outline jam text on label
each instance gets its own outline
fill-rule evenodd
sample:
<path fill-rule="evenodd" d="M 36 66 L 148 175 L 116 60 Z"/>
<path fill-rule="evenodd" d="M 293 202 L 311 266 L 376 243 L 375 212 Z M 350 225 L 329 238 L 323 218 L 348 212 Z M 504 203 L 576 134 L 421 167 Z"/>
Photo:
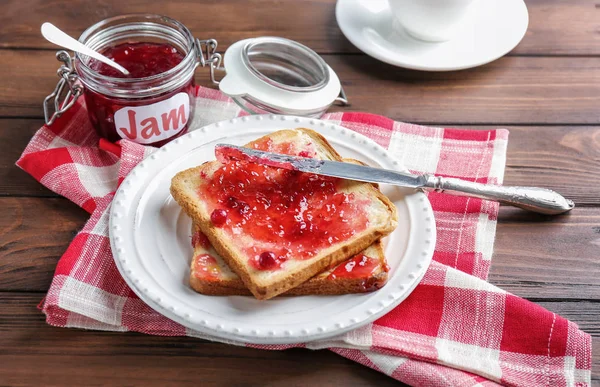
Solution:
<path fill-rule="evenodd" d="M 183 104 L 177 109 L 173 109 L 167 114 L 165 113 L 161 114 L 161 127 L 158 121 L 155 117 L 149 117 L 139 122 L 142 127 L 139 135 L 144 139 L 151 139 L 149 138 L 160 136 L 162 127 L 163 132 L 172 129 L 176 130 L 180 127 L 179 123 L 181 120 L 181 127 L 183 127 L 187 121 L 185 115 L 184 105 Z M 126 128 L 118 128 L 130 139 L 136 139 L 138 136 L 138 129 L 136 119 L 136 111 L 127 108 L 127 112 L 129 120 L 129 130 Z"/>
<path fill-rule="evenodd" d="M 169 99 L 145 106 L 138 106 L 126 107 L 121 109 L 115 113 L 115 123 L 118 134 L 122 137 L 138 143 L 145 144 L 153 143 L 173 136 L 182 130 L 187 123 L 189 116 L 189 96 L 185 93 L 178 93 Z"/>

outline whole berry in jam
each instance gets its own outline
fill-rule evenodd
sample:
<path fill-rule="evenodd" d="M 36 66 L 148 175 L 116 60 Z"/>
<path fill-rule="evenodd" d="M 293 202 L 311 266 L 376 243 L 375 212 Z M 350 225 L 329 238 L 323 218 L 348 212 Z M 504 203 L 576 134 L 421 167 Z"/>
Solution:
<path fill-rule="evenodd" d="M 227 212 L 223 209 L 216 209 L 211 213 L 210 217 L 211 221 L 215 227 L 220 227 L 224 226 L 227 220 Z"/>
<path fill-rule="evenodd" d="M 278 261 L 276 256 L 274 252 L 268 251 L 264 251 L 266 252 L 261 253 L 258 260 L 258 265 L 261 270 L 270 270 L 274 269 L 278 267 Z"/>

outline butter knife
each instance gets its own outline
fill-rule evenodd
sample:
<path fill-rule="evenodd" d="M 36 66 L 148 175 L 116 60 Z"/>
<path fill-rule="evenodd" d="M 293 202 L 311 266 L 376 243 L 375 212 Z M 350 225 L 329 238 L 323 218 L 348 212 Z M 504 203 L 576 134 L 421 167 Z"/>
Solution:
<path fill-rule="evenodd" d="M 226 144 L 216 144 L 215 149 L 215 154 L 220 161 L 241 160 L 262 164 L 273 167 L 299 171 L 309 173 L 372 183 L 381 183 L 418 189 L 431 190 L 461 196 L 467 196 L 496 201 L 504 204 L 547 215 L 554 215 L 567 212 L 574 208 L 574 202 L 549 189 L 533 187 L 509 186 L 501 186 L 471 182 L 454 178 L 449 178 L 426 174 L 422 175 L 416 175 L 408 173 L 341 162 L 298 157 L 268 152 Z"/>

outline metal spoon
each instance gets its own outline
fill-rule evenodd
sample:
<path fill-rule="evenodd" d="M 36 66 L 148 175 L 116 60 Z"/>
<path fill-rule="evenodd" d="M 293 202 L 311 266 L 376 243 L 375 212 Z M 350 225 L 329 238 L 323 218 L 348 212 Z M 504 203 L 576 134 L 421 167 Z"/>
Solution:
<path fill-rule="evenodd" d="M 41 27 L 41 34 L 50 42 L 57 45 L 96 59 L 120 71 L 125 75 L 129 75 L 129 71 L 109 58 L 91 49 L 65 33 L 49 22 L 44 22 Z"/>

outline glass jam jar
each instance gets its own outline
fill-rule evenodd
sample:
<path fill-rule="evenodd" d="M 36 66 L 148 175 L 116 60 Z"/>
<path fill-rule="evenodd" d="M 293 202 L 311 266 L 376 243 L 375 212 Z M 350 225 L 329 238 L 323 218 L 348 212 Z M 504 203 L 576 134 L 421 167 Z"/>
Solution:
<path fill-rule="evenodd" d="M 80 38 L 80 42 L 114 60 L 130 72 L 128 76 L 90 57 L 77 53 L 72 63 L 73 72 L 83 86 L 83 90 L 74 88 L 74 93 L 83 93 L 91 122 L 100 136 L 111 141 L 116 141 L 125 138 L 138 143 L 159 146 L 187 132 L 188 122 L 192 119 L 195 102 L 195 89 L 194 72 L 200 61 L 199 45 L 189 30 L 180 22 L 164 16 L 143 14 L 118 16 L 101 21 L 84 31 Z"/>

